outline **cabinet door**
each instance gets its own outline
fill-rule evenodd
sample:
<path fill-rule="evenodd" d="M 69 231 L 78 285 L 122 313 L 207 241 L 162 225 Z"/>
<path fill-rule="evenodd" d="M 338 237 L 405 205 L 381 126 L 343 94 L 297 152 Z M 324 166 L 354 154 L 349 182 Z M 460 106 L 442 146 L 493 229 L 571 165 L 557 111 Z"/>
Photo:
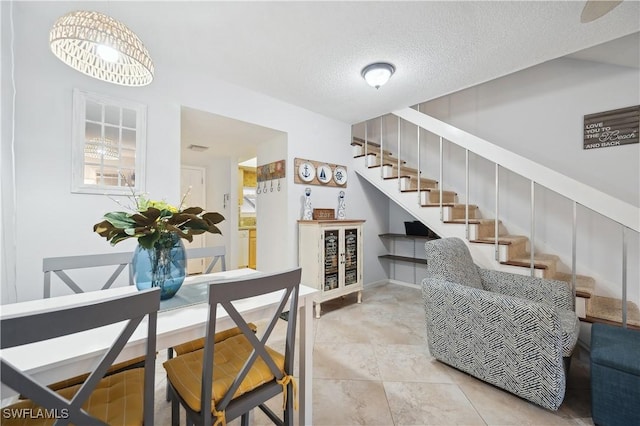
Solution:
<path fill-rule="evenodd" d="M 359 228 L 346 228 L 344 231 L 344 285 L 346 286 L 359 283 L 359 267 L 360 263 L 358 246 L 359 247 Z"/>
<path fill-rule="evenodd" d="M 323 288 L 325 292 L 339 287 L 339 247 L 340 243 L 339 230 L 335 229 L 323 230 L 322 247 L 324 263 L 323 268 Z"/>

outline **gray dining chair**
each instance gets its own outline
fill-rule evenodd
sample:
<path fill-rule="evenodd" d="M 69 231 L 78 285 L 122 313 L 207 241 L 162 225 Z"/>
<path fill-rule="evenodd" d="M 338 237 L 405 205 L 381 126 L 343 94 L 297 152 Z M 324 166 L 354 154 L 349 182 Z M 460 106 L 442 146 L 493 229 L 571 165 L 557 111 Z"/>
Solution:
<path fill-rule="evenodd" d="M 60 417 L 58 424 L 107 425 L 154 425 L 154 390 L 157 316 L 160 302 L 160 289 L 151 289 L 130 294 L 68 307 L 55 308 L 28 314 L 0 316 L 0 344 L 3 351 L 15 347 L 91 330 L 106 325 L 125 322 L 122 330 L 113 344 L 83 383 L 56 391 L 36 381 L 26 372 L 22 371 L 3 356 L 0 360 L 0 380 L 7 386 L 27 398 L 3 409 L 2 424 L 6 426 L 34 424 L 42 420 L 36 417 L 30 418 L 19 413 L 40 413 L 43 409 Z M 146 324 L 146 352 L 143 368 L 138 368 L 104 377 L 107 371 L 145 317 L 149 318 Z"/>
<path fill-rule="evenodd" d="M 294 396 L 293 368 L 298 299 L 301 268 L 238 280 L 209 283 L 209 319 L 206 331 L 204 348 L 168 360 L 163 364 L 167 373 L 172 405 L 172 425 L 178 426 L 181 406 L 186 410 L 187 423 L 200 425 L 223 424 L 240 416 L 242 426 L 249 426 L 249 415 L 252 409 L 258 407 L 277 425 L 293 425 Z M 269 320 L 263 335 L 258 337 L 249 326 L 246 320 L 234 306 L 234 301 L 280 291 L 278 297 L 279 305 Z M 215 343 L 217 305 L 222 307 L 240 330 L 240 334 Z M 280 317 L 288 309 L 287 328 L 284 355 L 266 345 Z M 282 419 L 266 406 L 265 402 L 279 394 L 283 394 L 284 401 Z"/>

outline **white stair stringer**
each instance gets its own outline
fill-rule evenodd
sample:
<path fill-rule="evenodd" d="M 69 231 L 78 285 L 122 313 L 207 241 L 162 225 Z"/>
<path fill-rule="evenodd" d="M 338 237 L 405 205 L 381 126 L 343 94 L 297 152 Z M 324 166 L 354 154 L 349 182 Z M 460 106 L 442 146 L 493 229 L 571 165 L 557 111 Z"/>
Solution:
<path fill-rule="evenodd" d="M 355 172 L 364 178 L 408 212 L 420 220 L 441 237 L 458 237 L 467 243 L 474 260 L 478 265 L 484 268 L 525 275 L 529 274 L 530 270 L 522 267 L 502 264 L 495 260 L 495 245 L 469 243 L 466 237 L 465 223 L 445 223 L 440 220 L 440 209 L 431 207 L 420 207 L 417 192 L 400 192 L 397 179 L 385 180 L 380 176 L 380 168 L 368 168 L 361 159 L 355 159 L 352 164 Z M 473 228 L 476 225 L 470 224 L 470 238 L 473 239 L 475 232 Z M 535 269 L 535 276 L 542 277 L 542 270 Z M 448 214 L 447 210 L 452 208 L 444 206 L 446 220 Z"/>

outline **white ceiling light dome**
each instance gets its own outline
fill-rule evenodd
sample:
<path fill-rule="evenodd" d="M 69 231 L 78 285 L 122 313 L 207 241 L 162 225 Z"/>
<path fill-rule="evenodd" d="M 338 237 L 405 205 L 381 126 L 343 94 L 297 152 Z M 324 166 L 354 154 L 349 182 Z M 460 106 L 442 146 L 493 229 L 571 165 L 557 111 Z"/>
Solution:
<path fill-rule="evenodd" d="M 73 11 L 57 19 L 50 32 L 50 48 L 55 55 L 69 66 L 85 74 L 100 80 L 126 86 L 144 86 L 150 84 L 153 79 L 154 67 L 148 51 L 138 36 L 122 23 L 104 14 L 93 11 Z"/>
<path fill-rule="evenodd" d="M 381 86 L 387 83 L 390 78 L 395 72 L 395 68 L 392 64 L 383 62 L 379 62 L 368 65 L 362 70 L 361 75 L 369 85 L 377 89 Z"/>

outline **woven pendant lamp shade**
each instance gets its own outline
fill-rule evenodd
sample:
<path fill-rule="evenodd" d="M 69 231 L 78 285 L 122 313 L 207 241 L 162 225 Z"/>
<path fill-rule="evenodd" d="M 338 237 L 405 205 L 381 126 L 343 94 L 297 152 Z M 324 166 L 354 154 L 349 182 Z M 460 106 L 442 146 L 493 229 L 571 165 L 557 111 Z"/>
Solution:
<path fill-rule="evenodd" d="M 154 66 L 146 48 L 140 39 L 128 28 L 120 22 L 102 13 L 91 11 L 75 11 L 58 18 L 50 32 L 50 48 L 55 55 L 69 66 L 85 74 L 100 80 L 126 86 L 141 86 L 148 85 L 153 79 Z M 98 46 L 109 46 L 119 53 L 115 61 L 105 60 L 98 52 Z"/>

